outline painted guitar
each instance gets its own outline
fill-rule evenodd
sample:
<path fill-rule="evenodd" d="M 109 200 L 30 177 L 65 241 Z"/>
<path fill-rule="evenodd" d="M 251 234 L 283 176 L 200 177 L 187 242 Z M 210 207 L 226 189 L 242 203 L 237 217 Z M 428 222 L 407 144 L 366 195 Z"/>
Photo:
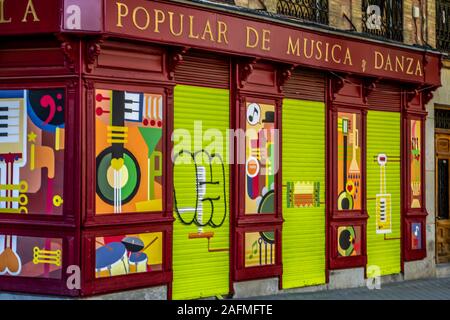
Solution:
<path fill-rule="evenodd" d="M 338 210 L 349 210 L 353 209 L 354 202 L 351 193 L 347 191 L 347 161 L 348 137 L 347 132 L 348 134 L 348 119 L 343 119 L 342 122 L 343 144 L 343 191 L 339 194 L 338 199 Z"/>
<path fill-rule="evenodd" d="M 140 182 L 140 170 L 138 162 L 131 152 L 125 148 L 124 144 L 128 142 L 128 127 L 125 126 L 125 120 L 132 121 L 140 120 L 140 102 L 142 99 L 139 94 L 128 93 L 121 91 L 112 91 L 112 99 L 110 121 L 110 125 L 108 126 L 107 141 L 112 145 L 97 156 L 97 182 L 106 180 L 108 183 L 102 183 L 102 187 L 97 186 L 99 196 L 106 202 L 114 206 L 114 213 L 122 213 L 122 205 L 130 201 L 136 193 Z M 111 98 L 100 95 L 95 96 L 99 102 L 103 100 L 110 100 Z"/>

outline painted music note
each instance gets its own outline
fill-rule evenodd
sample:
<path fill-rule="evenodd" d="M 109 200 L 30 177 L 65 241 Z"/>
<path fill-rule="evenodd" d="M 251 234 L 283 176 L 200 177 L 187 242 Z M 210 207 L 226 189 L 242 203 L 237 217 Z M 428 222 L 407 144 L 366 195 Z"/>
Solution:
<path fill-rule="evenodd" d="M 261 109 L 259 105 L 255 103 L 251 103 L 247 108 L 247 120 L 250 125 L 255 125 L 258 123 L 259 123 L 261 116 Z"/>
<path fill-rule="evenodd" d="M 251 259 L 257 254 L 258 250 L 258 241 L 254 241 L 252 245 L 251 252 L 250 256 L 249 254 L 249 259 Z"/>
<path fill-rule="evenodd" d="M 61 89 L 56 89 L 52 90 L 30 90 L 28 93 L 28 106 L 27 106 L 29 117 L 37 127 L 45 131 L 54 133 L 58 128 L 60 129 L 64 128 L 64 104 L 65 106 L 64 91 Z"/>

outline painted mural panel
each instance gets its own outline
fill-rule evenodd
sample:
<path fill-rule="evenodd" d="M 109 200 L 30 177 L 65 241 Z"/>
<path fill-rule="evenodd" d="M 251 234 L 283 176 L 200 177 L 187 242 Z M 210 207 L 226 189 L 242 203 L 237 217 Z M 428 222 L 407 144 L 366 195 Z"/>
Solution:
<path fill-rule="evenodd" d="M 47 238 L 12 235 L 6 235 L 0 234 L 0 276 L 12 276 L 38 278 L 57 279 L 61 279 L 62 275 L 62 239 L 56 238 Z"/>
<path fill-rule="evenodd" d="M 275 250 L 276 248 L 275 231 L 265 231 L 263 232 L 251 232 L 245 233 L 245 267 L 263 266 L 275 264 Z"/>
<path fill-rule="evenodd" d="M 157 271 L 161 271 L 163 264 L 162 258 L 163 246 L 163 236 L 162 232 L 153 232 L 151 233 L 136 234 L 113 236 L 97 237 L 95 241 L 96 243 L 96 250 L 95 257 L 96 261 L 95 270 L 96 278 L 101 278 Z"/>
<path fill-rule="evenodd" d="M 411 208 L 421 208 L 421 164 L 422 160 L 421 147 L 421 121 L 417 120 L 411 120 L 410 124 L 411 128 L 411 140 L 410 161 L 411 191 Z"/>
<path fill-rule="evenodd" d="M 277 169 L 277 137 L 275 123 L 275 106 L 267 104 L 247 103 L 246 124 L 246 177 L 245 214 L 273 214 L 275 211 L 275 192 L 274 188 L 275 184 L 275 176 Z"/>
<path fill-rule="evenodd" d="M 281 235 L 282 239 L 282 259 L 283 269 L 282 284 L 284 289 L 322 284 L 326 282 L 325 271 L 326 267 L 325 238 L 325 146 L 325 103 L 291 99 L 284 99 L 282 109 L 282 183 L 283 187 L 282 202 L 282 214 L 284 221 Z"/>
<path fill-rule="evenodd" d="M 346 257 L 355 256 L 361 255 L 361 226 L 339 226 L 337 232 L 338 256 L 342 257 Z"/>
<path fill-rule="evenodd" d="M 422 224 L 420 223 L 412 223 L 411 226 L 411 249 L 414 250 L 418 250 L 422 249 Z"/>
<path fill-rule="evenodd" d="M 65 93 L 64 89 L 43 89 L 41 90 L 0 90 L 0 213 L 9 214 L 31 214 L 62 215 L 63 211 L 64 150 L 64 125 Z"/>
<path fill-rule="evenodd" d="M 229 90 L 182 85 L 176 85 L 174 92 L 174 114 L 173 183 L 174 191 L 173 262 L 173 299 L 192 299 L 227 294 L 229 290 L 230 264 L 230 224 L 228 143 L 229 115 Z"/>
<path fill-rule="evenodd" d="M 162 154 L 163 118 L 163 96 L 158 94 L 140 93 L 110 90 L 96 90 L 95 97 L 96 106 L 95 110 L 96 126 L 96 188 L 97 192 L 96 203 L 96 214 L 113 214 L 143 212 L 157 212 L 162 211 L 162 168 L 163 158 Z"/>
<path fill-rule="evenodd" d="M 338 174 L 338 198 L 337 202 L 339 210 L 356 210 L 361 209 L 361 166 L 360 129 L 361 123 L 359 114 L 352 113 L 338 112 Z"/>
<path fill-rule="evenodd" d="M 401 125 L 400 114 L 392 112 L 369 111 L 367 117 L 367 209 L 369 217 L 367 224 L 367 244 L 368 266 L 378 266 L 382 275 L 399 273 L 401 269 L 401 249 L 400 245 L 401 231 L 401 221 L 400 216 L 401 212 L 400 189 L 401 182 L 400 167 L 400 154 L 401 150 L 400 143 Z"/>

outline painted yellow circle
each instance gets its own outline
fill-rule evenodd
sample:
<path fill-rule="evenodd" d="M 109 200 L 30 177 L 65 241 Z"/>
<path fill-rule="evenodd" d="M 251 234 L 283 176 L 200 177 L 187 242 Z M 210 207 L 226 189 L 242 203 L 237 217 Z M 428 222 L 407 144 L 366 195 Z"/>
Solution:
<path fill-rule="evenodd" d="M 56 194 L 53 198 L 53 202 L 54 206 L 59 207 L 63 204 L 63 200 L 61 196 L 57 195 Z"/>

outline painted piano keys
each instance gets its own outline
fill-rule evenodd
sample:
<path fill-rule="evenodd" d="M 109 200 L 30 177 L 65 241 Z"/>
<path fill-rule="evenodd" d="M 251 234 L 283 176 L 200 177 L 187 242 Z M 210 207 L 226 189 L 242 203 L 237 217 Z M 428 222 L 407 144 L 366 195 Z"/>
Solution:
<path fill-rule="evenodd" d="M 27 92 L 24 90 L 15 90 L 13 91 L 1 91 L 0 98 L 0 213 L 28 213 L 27 207 L 28 199 L 26 194 L 28 187 L 26 182 L 20 180 L 20 171 L 27 163 L 27 109 L 25 104 Z"/>
<path fill-rule="evenodd" d="M 62 214 L 63 192 L 64 144 L 64 108 L 65 102 L 63 89 L 35 89 L 33 90 L 0 90 L 0 214 Z"/>

